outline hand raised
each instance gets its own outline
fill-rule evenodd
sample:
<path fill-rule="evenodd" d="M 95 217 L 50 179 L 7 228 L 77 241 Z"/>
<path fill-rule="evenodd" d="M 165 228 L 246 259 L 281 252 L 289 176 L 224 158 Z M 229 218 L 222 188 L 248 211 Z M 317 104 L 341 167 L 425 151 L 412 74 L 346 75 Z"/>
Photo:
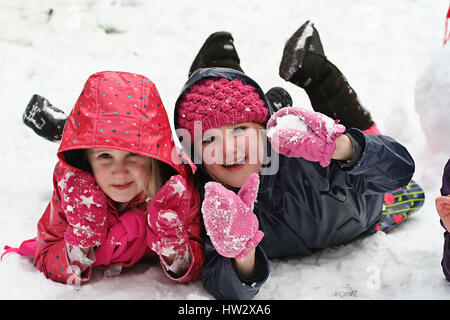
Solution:
<path fill-rule="evenodd" d="M 339 136 L 346 130 L 344 126 L 339 124 L 334 120 L 320 113 L 296 107 L 288 107 L 280 110 L 271 116 L 267 124 L 268 136 L 272 146 L 277 152 L 288 157 L 303 157 L 305 160 L 319 162 L 322 167 L 328 166 L 336 148 L 335 139 Z"/>
<path fill-rule="evenodd" d="M 205 186 L 205 198 L 202 204 L 202 211 L 205 227 L 213 245 L 219 254 L 226 257 L 239 259 L 245 257 L 250 249 L 256 247 L 261 240 L 264 234 L 258 229 L 259 225 L 258 219 L 253 212 L 254 204 L 258 193 L 259 183 L 259 177 L 255 172 L 249 176 L 247 181 L 241 188 L 237 195 L 232 191 L 225 188 L 222 184 L 215 182 L 208 182 Z"/>

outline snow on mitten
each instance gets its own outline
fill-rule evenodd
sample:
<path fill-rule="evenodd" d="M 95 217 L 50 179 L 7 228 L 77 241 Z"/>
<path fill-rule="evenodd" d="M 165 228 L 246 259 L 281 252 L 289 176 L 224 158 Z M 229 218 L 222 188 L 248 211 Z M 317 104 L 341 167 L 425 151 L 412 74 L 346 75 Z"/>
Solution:
<path fill-rule="evenodd" d="M 446 196 L 443 196 L 436 198 L 435 203 L 438 213 L 447 231 L 450 231 L 450 195 Z"/>
<path fill-rule="evenodd" d="M 184 227 L 184 223 L 188 214 L 190 205 L 187 189 L 187 182 L 181 175 L 176 175 L 171 177 L 157 193 L 151 202 L 148 211 L 148 223 L 150 227 L 150 231 L 148 237 L 148 246 L 159 255 L 167 256 L 178 253 L 184 253 L 188 248 L 187 244 L 189 236 Z"/>
<path fill-rule="evenodd" d="M 205 227 L 214 247 L 221 256 L 240 259 L 248 255 L 249 250 L 256 247 L 264 235 L 262 231 L 258 230 L 259 225 L 257 217 L 253 212 L 254 204 L 258 193 L 259 181 L 259 175 L 253 172 L 237 194 L 226 188 L 221 184 L 216 182 L 208 182 L 205 186 L 205 198 L 202 204 L 202 211 Z"/>
<path fill-rule="evenodd" d="M 288 107 L 282 109 L 271 116 L 267 124 L 267 134 L 273 148 L 279 153 L 289 157 L 302 157 L 309 161 L 319 162 L 321 166 L 325 167 L 329 165 L 335 150 L 336 146 L 335 140 L 338 136 L 342 135 L 346 128 L 327 116 L 318 112 L 311 111 L 297 107 Z"/>
<path fill-rule="evenodd" d="M 85 248 L 95 246 L 100 246 L 106 238 L 107 228 L 106 220 L 107 210 L 106 197 L 103 191 L 96 185 L 94 177 L 89 173 L 82 171 L 78 172 L 68 171 L 65 176 L 58 184 L 60 188 L 61 200 L 61 204 L 67 218 L 69 224 L 66 230 L 64 238 L 68 244 L 78 247 Z"/>

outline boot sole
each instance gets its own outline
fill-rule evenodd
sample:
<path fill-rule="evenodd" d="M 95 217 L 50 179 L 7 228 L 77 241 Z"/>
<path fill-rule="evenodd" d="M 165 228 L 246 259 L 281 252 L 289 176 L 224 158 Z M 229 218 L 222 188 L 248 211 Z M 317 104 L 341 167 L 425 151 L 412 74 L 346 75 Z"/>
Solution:
<path fill-rule="evenodd" d="M 307 52 L 315 53 L 323 56 L 323 49 L 320 42 L 320 38 L 317 36 L 318 43 L 315 45 L 319 45 L 318 52 L 313 47 L 311 51 L 310 48 L 314 32 L 318 32 L 314 29 L 314 24 L 308 20 L 289 38 L 284 48 L 282 59 L 279 70 L 280 77 L 287 81 L 291 81 L 294 74 L 301 68 L 306 51 Z"/>
<path fill-rule="evenodd" d="M 22 119 L 25 125 L 32 129 L 38 135 L 50 141 L 60 141 L 64 125 L 67 117 L 63 111 L 55 107 L 45 98 L 35 93 L 30 100 L 22 116 Z M 53 134 L 49 134 L 49 127 L 53 128 Z"/>
<path fill-rule="evenodd" d="M 193 72 L 193 70 L 192 70 L 194 66 L 199 64 L 204 51 L 206 50 L 206 48 L 210 46 L 216 39 L 225 37 L 233 39 L 231 33 L 224 31 L 220 31 L 212 34 L 207 38 L 202 46 L 198 52 L 192 64 L 191 65 L 189 72 L 189 77 Z"/>
<path fill-rule="evenodd" d="M 265 94 L 272 106 L 275 112 L 285 107 L 291 107 L 293 102 L 291 97 L 287 91 L 280 87 L 273 87 Z M 276 102 L 278 103 L 273 103 Z"/>

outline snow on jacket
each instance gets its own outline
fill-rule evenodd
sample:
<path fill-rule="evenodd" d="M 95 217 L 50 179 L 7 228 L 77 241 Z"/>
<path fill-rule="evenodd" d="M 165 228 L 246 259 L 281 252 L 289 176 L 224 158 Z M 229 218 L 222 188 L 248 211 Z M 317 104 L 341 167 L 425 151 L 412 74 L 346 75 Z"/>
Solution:
<path fill-rule="evenodd" d="M 166 164 L 174 174 L 181 174 L 188 182 L 189 192 L 191 201 L 189 215 L 184 226 L 190 235 L 189 244 L 191 263 L 186 273 L 180 278 L 175 278 L 163 267 L 169 277 L 181 283 L 199 279 L 202 265 L 204 260 L 203 245 L 201 238 L 200 199 L 197 191 L 193 186 L 193 178 L 191 168 L 176 150 L 166 112 L 155 85 L 144 76 L 125 72 L 99 72 L 89 77 L 75 105 L 66 122 L 61 143 L 58 152 L 59 161 L 56 165 L 53 176 L 53 196 L 38 224 L 37 247 L 34 261 L 36 267 L 52 280 L 64 283 L 84 282 L 89 279 L 94 266 L 119 261 L 126 267 L 133 265 L 144 256 L 157 256 L 154 252 L 146 246 L 146 235 L 149 229 L 147 222 L 147 203 L 141 201 L 136 197 L 121 216 L 109 198 L 107 218 L 108 230 L 121 237 L 117 244 L 117 250 L 104 261 L 98 261 L 84 271 L 81 279 L 77 277 L 69 262 L 64 235 L 68 223 L 65 214 L 60 204 L 60 188 L 58 184 L 68 170 L 76 171 L 82 168 L 79 150 L 89 148 L 117 149 L 150 157 Z"/>
<path fill-rule="evenodd" d="M 253 297 L 268 277 L 269 269 L 267 257 L 272 258 L 306 255 L 310 254 L 316 250 L 342 244 L 370 232 L 382 214 L 383 193 L 406 185 L 412 177 L 415 168 L 413 159 L 405 148 L 393 139 L 387 136 L 364 133 L 356 129 L 348 129 L 347 133 L 362 147 L 362 154 L 355 167 L 344 170 L 337 161 L 333 160 L 329 166 L 324 168 L 317 163 L 307 161 L 301 158 L 290 158 L 279 155 L 278 171 L 270 175 L 260 175 L 260 187 L 254 211 L 259 221 L 260 228 L 264 233 L 264 237 L 256 249 L 256 276 L 250 281 L 241 281 L 237 275 L 231 259 L 220 256 L 215 250 L 205 232 L 205 264 L 202 271 L 203 286 L 218 299 L 248 299 Z M 265 101 L 271 115 L 273 110 L 259 85 L 243 73 L 234 70 L 222 68 L 198 69 L 186 83 L 180 95 L 201 79 L 209 77 L 224 77 L 229 80 L 237 79 L 255 87 Z M 200 163 L 194 175 L 202 198 L 204 193 L 203 186 L 209 181 L 213 180 Z M 269 154 L 275 153 L 267 140 L 267 148 Z M 175 124 L 177 115 L 178 98 L 175 108 Z"/>

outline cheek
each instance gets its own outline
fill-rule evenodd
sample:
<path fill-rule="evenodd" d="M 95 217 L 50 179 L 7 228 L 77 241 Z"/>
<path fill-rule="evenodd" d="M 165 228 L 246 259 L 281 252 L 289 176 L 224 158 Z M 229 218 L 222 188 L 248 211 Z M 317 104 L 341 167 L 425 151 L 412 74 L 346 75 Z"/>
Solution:
<path fill-rule="evenodd" d="M 222 147 L 219 143 L 210 143 L 203 147 L 202 148 L 202 153 L 201 158 L 202 156 L 202 162 L 207 165 L 212 165 L 217 163 L 221 163 Z"/>
<path fill-rule="evenodd" d="M 256 157 L 257 155 L 260 156 L 264 149 L 263 146 L 261 137 L 256 135 L 252 135 L 250 136 L 246 136 L 243 140 L 241 144 L 242 148 L 245 148 L 247 155 L 250 155 Z"/>
<path fill-rule="evenodd" d="M 216 173 L 218 165 L 214 164 L 209 164 L 205 162 L 203 164 L 204 168 L 208 171 L 207 172 L 214 175 L 214 173 Z"/>
<path fill-rule="evenodd" d="M 136 164 L 132 166 L 129 170 L 133 175 L 136 181 L 138 181 L 141 186 L 142 184 L 145 188 L 147 186 L 149 181 L 150 175 L 150 169 L 149 164 L 145 163 L 141 163 L 143 164 Z"/>
<path fill-rule="evenodd" d="M 107 183 L 109 175 L 109 171 L 106 168 L 98 166 L 92 166 L 92 169 L 93 175 L 98 186 L 99 185 L 103 190 Z"/>

